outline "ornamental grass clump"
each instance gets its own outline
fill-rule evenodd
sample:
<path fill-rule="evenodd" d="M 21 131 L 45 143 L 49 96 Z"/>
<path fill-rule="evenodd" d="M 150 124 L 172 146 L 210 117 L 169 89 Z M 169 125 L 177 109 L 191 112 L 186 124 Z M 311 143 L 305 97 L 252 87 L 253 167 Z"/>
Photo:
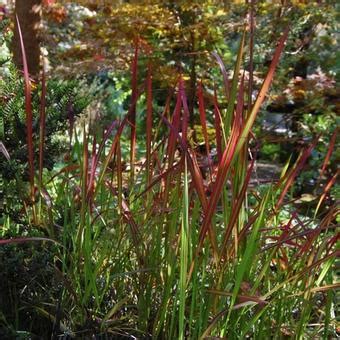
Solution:
<path fill-rule="evenodd" d="M 246 90 L 248 82 L 252 83 L 252 71 L 245 80 L 243 69 L 247 31 L 242 34 L 231 82 L 219 55 L 214 55 L 223 73 L 227 107 L 220 107 L 216 89 L 212 111 L 206 110 L 204 79 L 197 84 L 198 110 L 207 160 L 206 173 L 202 172 L 200 157 L 190 141 L 189 132 L 190 118 L 185 81 L 180 73 L 175 90 L 169 95 L 162 113 L 155 113 L 151 63 L 149 64 L 145 86 L 138 87 L 138 57 L 142 50 L 137 39 L 132 67 L 131 100 L 126 116 L 107 127 L 101 136 L 92 132 L 85 123 L 80 129 L 73 128 L 71 152 L 64 166 L 48 178 L 43 175 L 42 160 L 37 173 L 33 165 L 33 151 L 29 127 L 27 138 L 31 205 L 26 210 L 31 227 L 45 226 L 48 238 L 30 238 L 25 241 L 54 241 L 54 271 L 59 293 L 44 304 L 31 307 L 54 324 L 53 335 L 68 334 L 75 337 L 103 334 L 107 336 L 165 339 L 255 338 L 308 337 L 335 337 L 334 318 L 334 281 L 332 270 L 337 253 L 335 246 L 337 239 L 335 229 L 336 205 L 321 215 L 318 210 L 324 199 L 322 194 L 314 218 L 301 218 L 297 212 L 289 210 L 290 189 L 318 140 L 317 136 L 294 163 L 287 162 L 278 180 L 260 189 L 251 184 L 256 160 L 254 152 L 250 151 L 250 141 L 254 139 L 252 127 L 270 86 L 288 35 L 288 28 L 280 37 L 268 70 L 254 103 Z M 138 114 L 136 106 L 142 92 L 146 97 L 146 143 L 144 156 L 135 149 L 145 138 L 137 134 L 136 125 Z M 31 125 L 30 90 L 27 66 L 25 70 L 27 127 Z M 214 122 L 215 140 L 211 141 L 208 135 L 208 121 Z M 25 238 L 1 240 L 1 244 L 24 242 Z M 45 124 L 43 90 L 41 114 L 41 127 Z M 42 158 L 44 133 L 42 127 L 39 152 Z M 212 161 L 212 151 L 216 147 L 216 160 Z M 288 219 L 282 217 L 283 211 L 290 214 Z"/>

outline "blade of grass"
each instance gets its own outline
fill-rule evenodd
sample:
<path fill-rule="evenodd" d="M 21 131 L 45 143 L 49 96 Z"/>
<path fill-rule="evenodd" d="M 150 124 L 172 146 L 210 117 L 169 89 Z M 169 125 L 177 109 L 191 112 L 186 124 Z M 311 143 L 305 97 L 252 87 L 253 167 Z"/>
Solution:
<path fill-rule="evenodd" d="M 106 130 L 102 139 L 99 145 L 97 153 L 96 152 L 96 157 L 95 162 L 93 167 L 96 169 L 98 168 L 101 154 L 104 149 L 105 145 L 113 130 L 118 127 L 119 132 L 120 130 L 120 123 L 117 119 L 110 124 Z M 111 161 L 111 160 L 112 159 L 108 160 Z"/>
<path fill-rule="evenodd" d="M 227 318 L 226 323 L 227 325 L 230 318 L 231 313 L 241 286 L 242 281 L 246 272 L 249 272 L 252 261 L 257 260 L 255 255 L 256 251 L 256 245 L 258 237 L 258 232 L 261 225 L 263 225 L 265 213 L 270 195 L 270 189 L 269 189 L 263 199 L 259 208 L 259 214 L 257 219 L 252 228 L 251 233 L 247 240 L 246 248 L 241 261 L 237 267 L 236 272 L 235 284 L 234 285 L 233 294 L 231 298 L 230 307 Z"/>
<path fill-rule="evenodd" d="M 225 67 L 224 63 L 219 55 L 215 52 L 216 51 L 212 52 L 213 57 L 215 58 L 220 68 L 223 78 L 224 83 L 225 95 L 228 100 L 229 96 L 230 90 L 230 85 L 227 72 Z"/>
<path fill-rule="evenodd" d="M 182 103 L 181 93 L 179 89 L 178 90 L 175 108 L 172 116 L 171 125 L 174 127 L 175 131 L 171 130 L 169 135 L 168 142 L 167 156 L 168 158 L 168 167 L 171 167 L 173 163 L 175 151 L 176 141 L 177 137 L 176 135 L 176 131 L 179 131 L 180 125 L 180 119 Z M 180 82 L 179 80 L 178 86 L 179 88 L 180 86 Z M 166 119 L 165 116 L 164 119 Z"/>
<path fill-rule="evenodd" d="M 141 240 L 141 236 L 138 227 L 138 225 L 135 220 L 129 207 L 127 202 L 122 198 L 122 202 L 123 214 L 124 218 L 129 225 L 130 227 L 132 240 L 134 245 L 139 262 L 139 263 L 142 267 L 144 263 L 144 260 L 140 248 L 142 245 Z"/>
<path fill-rule="evenodd" d="M 31 84 L 28 67 L 24 44 L 23 38 L 22 34 L 19 20 L 16 14 L 16 19 L 21 49 L 23 63 L 23 67 L 25 90 L 25 102 L 26 122 L 27 136 L 26 134 L 28 153 L 29 174 L 30 188 L 31 189 L 30 196 L 30 200 L 34 203 L 35 199 L 34 190 L 34 161 L 33 138 L 33 127 L 32 129 L 33 122 L 33 118 L 31 98 Z M 33 220 L 35 224 L 36 219 L 34 205 L 33 207 Z"/>
<path fill-rule="evenodd" d="M 234 162 L 233 166 L 231 170 L 233 174 L 230 176 L 231 186 L 231 193 L 232 201 L 235 201 L 239 195 L 242 189 L 246 175 L 247 166 L 248 162 L 248 142 L 246 142 Z M 244 99 L 245 95 L 244 86 L 244 71 L 240 83 L 237 98 L 236 108 L 234 112 L 235 127 L 238 135 L 240 134 L 244 120 Z M 247 196 L 245 195 L 240 203 L 237 217 L 238 218 L 234 221 L 238 223 L 231 229 L 233 233 L 234 237 L 234 243 L 235 253 L 237 253 L 239 245 L 239 239 L 238 234 L 244 224 L 246 220 L 246 212 Z M 225 217 L 228 208 L 228 204 L 225 204 L 226 197 L 224 194 L 222 204 L 224 208 L 225 212 L 224 211 Z M 231 201 L 230 208 L 231 212 L 229 214 L 227 219 L 225 219 L 226 225 L 229 218 L 229 221 L 233 212 L 232 202 Z"/>
<path fill-rule="evenodd" d="M 336 128 L 332 135 L 326 155 L 320 172 L 319 179 L 321 179 L 328 165 L 335 146 L 337 136 L 339 129 L 340 128 Z"/>
<path fill-rule="evenodd" d="M 339 175 L 340 171 L 339 169 L 329 181 L 325 187 L 317 205 L 316 210 L 315 208 L 314 218 L 316 217 L 320 207 L 322 203 L 326 197 L 327 194 L 331 188 L 335 183 L 338 175 Z"/>
<path fill-rule="evenodd" d="M 87 198 L 88 202 L 91 202 L 93 198 L 94 190 L 94 183 L 96 175 L 96 169 L 97 171 L 96 164 L 98 163 L 97 158 L 98 160 L 99 156 L 96 149 L 97 149 L 96 137 L 94 134 L 92 142 L 91 163 L 89 171 L 88 178 Z"/>
<path fill-rule="evenodd" d="M 225 116 L 224 115 L 223 120 L 225 131 L 225 135 L 228 137 L 232 126 L 232 120 L 234 109 L 235 103 L 237 96 L 237 92 L 239 77 L 240 69 L 243 58 L 244 44 L 245 42 L 246 30 L 244 29 L 241 40 L 239 45 L 237 59 L 235 64 L 233 78 L 231 86 L 230 94 L 228 100 L 228 104 Z"/>
<path fill-rule="evenodd" d="M 254 68 L 254 37 L 255 25 L 255 21 L 254 16 L 255 18 L 254 0 L 250 0 L 249 20 L 250 18 L 249 27 L 249 70 L 248 91 L 248 111 L 249 113 L 252 106 L 253 82 L 254 78 L 254 76 L 253 78 Z"/>
<path fill-rule="evenodd" d="M 214 90 L 214 124 L 215 128 L 216 140 L 217 156 L 218 162 L 220 162 L 222 158 L 222 145 L 223 145 L 227 144 L 226 143 L 225 137 L 223 142 L 222 138 L 222 130 L 224 134 L 224 128 L 223 130 L 221 124 L 222 122 L 221 115 L 218 104 L 217 98 L 216 87 Z"/>
<path fill-rule="evenodd" d="M 50 198 L 43 184 L 43 172 L 44 150 L 45 137 L 46 119 L 46 81 L 45 66 L 43 62 L 42 73 L 41 89 L 40 106 L 39 129 L 39 166 L 38 183 L 40 198 L 39 196 L 38 215 L 39 222 L 40 224 L 44 223 L 42 219 L 43 219 L 42 212 L 42 204 L 43 200 L 45 201 L 49 211 L 50 219 L 50 224 L 52 224 L 51 206 L 50 202 L 51 202 Z M 50 228 L 51 235 L 54 236 L 53 228 Z"/>
<path fill-rule="evenodd" d="M 224 186 L 224 182 L 233 158 L 238 137 L 236 134 L 236 130 L 232 128 L 232 134 L 230 138 L 227 146 L 224 152 L 221 160 L 218 166 L 218 170 L 215 182 L 213 186 L 212 195 L 209 201 L 204 217 L 201 229 L 200 230 L 199 243 L 196 252 L 196 256 L 200 251 L 202 246 L 207 232 L 211 223 L 211 220 Z M 192 266 L 193 269 L 193 263 Z"/>
<path fill-rule="evenodd" d="M 188 183 L 187 162 L 185 157 L 184 159 L 184 174 L 183 197 L 182 224 L 181 231 L 181 239 L 180 262 L 179 297 L 179 339 L 182 340 L 185 338 L 185 323 L 186 295 L 187 276 L 188 258 L 188 254 L 190 241 L 189 230 L 189 202 Z"/>
<path fill-rule="evenodd" d="M 329 335 L 330 329 L 329 325 L 330 326 L 332 310 L 332 305 L 334 300 L 335 292 L 336 291 L 331 290 L 329 291 L 327 291 L 325 309 L 325 319 L 324 326 L 323 339 L 329 339 L 330 337 Z"/>
<path fill-rule="evenodd" d="M 80 218 L 79 225 L 77 233 L 77 249 L 81 252 L 84 246 L 84 231 L 86 231 L 87 218 L 88 200 L 87 202 L 88 180 L 88 139 L 85 122 L 84 121 L 83 130 L 83 141 L 82 160 L 81 177 L 81 197 Z"/>
<path fill-rule="evenodd" d="M 246 177 L 241 190 L 233 205 L 232 212 L 228 225 L 225 231 L 224 237 L 222 245 L 220 252 L 220 258 L 223 258 L 222 257 L 225 252 L 227 244 L 233 228 L 239 215 L 239 212 L 246 196 L 247 190 L 248 189 L 251 176 L 254 167 L 255 161 L 255 159 L 253 159 L 247 171 Z"/>
<path fill-rule="evenodd" d="M 190 115 L 189 111 L 188 102 L 185 91 L 184 86 L 184 82 L 182 77 L 180 77 L 179 84 L 179 89 L 181 96 L 183 110 L 182 121 L 182 144 L 183 142 L 186 149 L 187 143 L 187 136 L 189 119 Z"/>
<path fill-rule="evenodd" d="M 117 147 L 117 144 L 124 129 L 127 123 L 129 116 L 129 112 L 125 117 L 120 124 L 118 128 L 115 136 L 113 140 L 108 154 L 105 158 L 97 181 L 97 184 L 94 195 L 96 194 L 100 187 L 101 182 L 102 183 L 108 167 L 112 159 Z"/>
<path fill-rule="evenodd" d="M 136 38 L 134 43 L 135 45 L 135 50 L 132 65 L 131 87 L 132 91 L 131 100 L 131 108 L 129 116 L 129 122 L 131 126 L 130 143 L 130 180 L 132 184 L 134 180 L 135 165 L 136 149 L 136 107 L 138 95 L 137 84 L 138 59 L 139 51 L 139 38 Z"/>
<path fill-rule="evenodd" d="M 263 297 L 255 296 L 255 295 L 253 296 L 241 294 L 240 293 L 237 297 L 238 300 L 240 300 L 240 302 L 244 302 L 249 301 L 255 302 L 259 304 L 265 304 L 269 303 L 262 298 Z M 214 289 L 208 289 L 207 292 L 215 295 L 224 296 L 230 297 L 233 296 L 233 293 Z"/>
<path fill-rule="evenodd" d="M 236 149 L 236 153 L 238 153 L 245 143 L 248 135 L 252 127 L 258 112 L 265 99 L 267 91 L 268 91 L 274 76 L 275 70 L 279 62 L 280 56 L 284 48 L 285 43 L 289 32 L 289 27 L 284 32 L 279 41 L 272 60 L 268 70 L 267 74 L 263 83 L 253 106 L 249 114 L 244 127 L 237 146 Z"/>
<path fill-rule="evenodd" d="M 288 27 L 280 39 L 267 74 L 253 107 L 246 121 L 240 136 L 237 136 L 232 128 L 231 135 L 227 148 L 225 150 L 219 166 L 216 180 L 214 187 L 213 194 L 209 202 L 208 208 L 205 215 L 201 230 L 199 245 L 196 252 L 199 252 L 201 248 L 212 217 L 216 208 L 217 204 L 222 192 L 228 171 L 232 161 L 242 148 L 248 138 L 249 133 L 252 127 L 258 112 L 265 98 L 266 93 L 268 90 L 274 75 L 275 70 L 277 65 L 287 37 L 288 35 Z"/>
<path fill-rule="evenodd" d="M 150 61 L 148 65 L 147 84 L 147 106 L 146 129 L 146 167 L 147 181 L 147 185 L 150 185 L 152 177 L 151 151 L 152 135 L 152 118 L 153 110 L 152 103 L 153 99 L 152 86 L 152 66 Z"/>
<path fill-rule="evenodd" d="M 120 141 L 118 138 L 116 154 L 117 156 L 117 177 L 118 197 L 118 205 L 119 213 L 122 214 L 123 212 L 123 174 L 122 161 L 121 148 Z"/>
<path fill-rule="evenodd" d="M 174 127 L 170 131 L 167 144 L 167 150 L 166 155 L 168 160 L 167 165 L 168 169 L 172 167 L 174 162 L 176 147 L 176 142 L 177 138 L 176 133 L 178 133 L 180 126 L 181 113 L 182 103 L 182 98 L 180 88 L 180 79 L 178 85 L 178 90 L 176 100 L 176 104 L 173 112 L 172 119 L 172 123 L 169 125 Z M 170 192 L 171 178 L 171 173 L 166 179 L 164 190 L 164 201 L 166 205 L 168 201 L 168 193 Z M 167 121 L 166 117 L 162 116 L 162 121 Z"/>
<path fill-rule="evenodd" d="M 198 95 L 199 108 L 200 120 L 205 143 L 206 152 L 208 160 L 210 160 L 210 150 L 209 143 L 207 127 L 207 123 L 206 112 L 204 103 L 203 90 L 202 82 L 201 80 L 198 84 L 198 92 L 197 97 Z M 209 166 L 210 174 L 212 174 L 212 170 L 210 161 L 209 162 Z"/>
<path fill-rule="evenodd" d="M 177 273 L 178 273 L 176 264 L 177 262 L 177 249 L 171 244 L 176 237 L 178 220 L 177 212 L 174 212 L 169 219 L 170 226 L 167 229 L 166 240 L 165 244 L 170 246 L 164 248 L 166 252 L 165 257 L 165 261 L 167 268 L 164 274 L 165 278 L 163 282 L 164 288 L 162 292 L 161 304 L 156 316 L 153 329 L 153 338 L 159 338 L 159 334 L 164 327 L 167 318 L 169 318 L 177 314 L 177 307 L 174 307 L 172 312 L 169 313 L 170 309 L 171 299 L 175 299 L 173 292 L 173 288 L 178 282 Z M 178 180 L 173 191 L 171 192 L 173 200 L 173 208 L 179 212 L 181 208 L 181 201 L 177 199 L 180 195 L 180 188 L 181 190 L 180 180 Z M 167 332 L 162 334 L 168 334 L 171 330 L 171 326 L 166 327 Z M 180 178 L 180 174 L 177 174 L 178 178 Z"/>
<path fill-rule="evenodd" d="M 170 112 L 170 107 L 171 101 L 175 90 L 176 89 L 172 88 L 168 90 L 168 95 L 167 95 L 164 107 L 162 114 L 162 116 L 167 117 L 169 116 Z M 161 128 L 160 128 L 163 123 L 160 119 L 156 129 L 154 137 L 155 142 L 156 141 L 163 138 L 159 137 L 162 132 Z"/>
<path fill-rule="evenodd" d="M 39 187 L 41 191 L 43 186 L 42 179 L 43 174 L 44 144 L 45 135 L 46 117 L 46 81 L 45 68 L 43 65 L 42 72 L 41 94 L 40 105 L 40 123 L 39 150 Z"/>
<path fill-rule="evenodd" d="M 235 126 L 238 134 L 240 133 L 243 123 L 243 119 L 244 99 L 244 73 L 241 79 L 238 93 L 237 98 L 236 108 L 234 112 L 234 118 L 236 122 Z"/>
<path fill-rule="evenodd" d="M 182 138 L 179 134 L 178 130 L 164 117 L 161 117 L 165 123 L 173 133 L 175 138 L 177 137 L 178 140 L 182 149 L 185 154 L 187 160 L 187 164 L 191 174 L 195 189 L 197 193 L 201 203 L 203 209 L 208 209 L 208 202 L 205 194 L 202 175 L 199 169 L 199 167 L 196 159 L 194 153 L 190 153 L 188 149 L 186 144 L 184 143 Z M 215 260 L 217 261 L 218 257 L 218 251 L 216 237 L 215 232 L 213 228 L 211 223 L 207 226 Z M 190 271 L 189 278 L 190 279 L 192 272 L 193 266 Z"/>

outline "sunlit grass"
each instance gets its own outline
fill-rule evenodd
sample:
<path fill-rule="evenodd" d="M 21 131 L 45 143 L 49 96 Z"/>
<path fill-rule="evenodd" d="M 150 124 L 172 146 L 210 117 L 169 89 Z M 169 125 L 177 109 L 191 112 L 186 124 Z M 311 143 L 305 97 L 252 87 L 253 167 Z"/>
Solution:
<path fill-rule="evenodd" d="M 56 279 L 61 286 L 57 312 L 54 304 L 36 306 L 41 314 L 59 321 L 59 328 L 75 334 L 79 329 L 84 332 L 167 339 L 203 339 L 211 336 L 235 339 L 250 337 L 262 339 L 289 336 L 298 338 L 334 335 L 332 295 L 335 287 L 331 269 L 337 254 L 334 249 L 337 239 L 334 222 L 337 211 L 336 206 L 323 215 L 304 222 L 294 211 L 287 222 L 279 216 L 287 206 L 287 195 L 318 139 L 302 152 L 295 164 L 287 163 L 278 182 L 267 186 L 263 192 L 249 186 L 255 160 L 248 161 L 248 144 L 254 122 L 271 83 L 289 30 L 282 35 L 257 98 L 250 109 L 245 109 L 246 94 L 244 80 L 239 74 L 244 57 L 245 32 L 242 37 L 231 87 L 227 89 L 229 103 L 225 111 L 219 108 L 215 97 L 215 145 L 219 147 L 218 163 L 209 165 L 209 175 L 204 179 L 197 160 L 198 156 L 188 141 L 189 114 L 184 81 L 180 75 L 176 89 L 168 99 L 174 108 L 172 114 L 159 117 L 153 112 L 152 78 L 151 67 L 147 78 L 146 156 L 138 160 L 135 149 L 141 137 L 136 134 L 137 73 L 138 45 L 132 70 L 132 96 L 129 110 L 122 120 L 113 122 L 100 138 L 84 126 L 81 132 L 73 131 L 74 139 L 69 157 L 63 168 L 46 180 L 41 165 L 38 173 L 40 197 L 51 196 L 51 202 L 41 198 L 37 217 L 35 199 L 26 210 L 32 227 L 45 226 L 48 236 L 58 244 L 54 255 Z M 207 123 L 202 84 L 198 89 L 200 119 L 207 153 L 212 149 L 207 136 Z M 46 242 L 43 238 L 21 238 L 16 240 L 1 240 L 0 244 L 19 243 L 30 241 Z M 31 151 L 29 157 L 31 194 L 34 190 L 34 172 Z M 152 138 L 161 135 L 160 129 L 167 129 L 166 138 Z M 32 123 L 28 104 L 27 109 L 27 125 Z M 121 138 L 129 134 L 129 147 Z M 43 153 L 43 133 L 40 142 L 40 153 Z M 25 94 L 29 103 L 30 91 L 28 86 Z M 127 158 L 122 151 L 123 147 L 128 148 Z M 320 306 L 315 302 L 322 299 Z"/>

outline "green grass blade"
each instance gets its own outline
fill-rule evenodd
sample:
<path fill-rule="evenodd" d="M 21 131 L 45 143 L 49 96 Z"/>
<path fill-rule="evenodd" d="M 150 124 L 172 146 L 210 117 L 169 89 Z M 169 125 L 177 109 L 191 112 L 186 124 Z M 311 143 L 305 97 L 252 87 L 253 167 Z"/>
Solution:
<path fill-rule="evenodd" d="M 231 129 L 232 123 L 232 119 L 234 111 L 235 102 L 237 97 L 237 92 L 240 70 L 243 58 L 245 38 L 246 34 L 246 32 L 244 29 L 242 36 L 239 47 L 238 52 L 237 58 L 234 69 L 233 79 L 232 81 L 230 94 L 228 100 L 228 104 L 226 112 L 224 117 L 223 118 L 224 125 L 225 131 L 225 136 L 229 136 Z"/>
<path fill-rule="evenodd" d="M 181 240 L 180 263 L 179 298 L 179 339 L 185 339 L 185 320 L 186 298 L 187 272 L 188 266 L 189 242 L 189 202 L 188 183 L 188 179 L 187 162 L 184 158 L 184 174 L 183 197 L 182 224 L 181 229 Z"/>

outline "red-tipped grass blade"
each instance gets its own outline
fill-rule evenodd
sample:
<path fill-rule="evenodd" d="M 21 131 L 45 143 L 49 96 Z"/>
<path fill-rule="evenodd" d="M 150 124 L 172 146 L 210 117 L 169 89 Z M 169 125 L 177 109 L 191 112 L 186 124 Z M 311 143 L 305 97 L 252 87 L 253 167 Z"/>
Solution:
<path fill-rule="evenodd" d="M 329 163 L 329 161 L 333 152 L 335 146 L 337 135 L 339 130 L 339 126 L 338 128 L 336 128 L 331 137 L 327 153 L 324 160 L 321 170 L 319 178 L 321 180 Z"/>
<path fill-rule="evenodd" d="M 249 112 L 251 108 L 252 104 L 253 82 L 254 76 L 253 78 L 254 68 L 254 52 L 254 41 L 255 21 L 254 0 L 251 0 L 250 4 L 249 23 L 249 69 L 248 90 L 248 104 L 247 111 Z"/>
<path fill-rule="evenodd" d="M 106 173 L 106 171 L 112 159 L 115 152 L 116 152 L 117 144 L 124 129 L 128 121 L 129 116 L 129 112 L 122 121 L 119 126 L 115 136 L 112 142 L 112 144 L 108 154 L 105 158 L 103 163 L 99 177 L 97 182 L 98 184 L 102 182 Z M 98 187 L 99 189 L 99 185 L 96 185 L 96 191 Z"/>
<path fill-rule="evenodd" d="M 181 96 L 182 102 L 183 111 L 182 120 L 182 141 L 183 141 L 186 146 L 187 144 L 187 135 L 189 119 L 190 115 L 189 110 L 187 98 L 184 87 L 184 82 L 182 78 L 183 77 L 180 77 L 179 84 L 179 91 Z"/>
<path fill-rule="evenodd" d="M 220 68 L 223 78 L 224 83 L 225 95 L 227 99 L 229 98 L 230 88 L 230 83 L 228 77 L 228 76 L 224 63 L 221 58 L 216 52 L 212 52 L 213 57 L 215 58 Z"/>
<path fill-rule="evenodd" d="M 204 188 L 202 175 L 199 169 L 199 167 L 196 159 L 194 153 L 190 153 L 188 149 L 187 145 L 183 140 L 178 131 L 165 117 L 161 117 L 165 123 L 177 138 L 182 149 L 187 159 L 187 165 L 191 174 L 193 183 L 204 211 L 208 207 L 207 205 L 208 203 Z M 216 236 L 211 224 L 208 227 L 211 244 L 213 251 L 214 256 L 217 261 L 218 256 L 218 252 L 217 245 Z"/>
<path fill-rule="evenodd" d="M 338 170 L 335 174 L 329 181 L 325 187 L 322 194 L 320 198 L 317 206 L 315 212 L 314 217 L 316 216 L 320 207 L 322 203 L 326 197 L 327 194 L 331 188 L 335 183 L 338 176 L 340 172 L 340 170 Z"/>
<path fill-rule="evenodd" d="M 243 184 L 242 188 L 238 196 L 233 204 L 231 216 L 226 229 L 220 253 L 220 257 L 222 258 L 226 248 L 227 243 L 232 232 L 234 226 L 236 222 L 243 203 L 245 199 L 250 180 L 253 169 L 255 163 L 255 159 L 252 159 L 252 160 L 247 171 L 246 177 Z"/>
<path fill-rule="evenodd" d="M 132 88 L 131 103 L 131 108 L 129 118 L 129 122 L 131 126 L 130 145 L 130 167 L 131 171 L 130 176 L 132 182 L 134 178 L 134 170 L 136 151 L 136 107 L 138 94 L 137 83 L 138 60 L 139 48 L 139 41 L 138 37 L 135 41 L 135 50 L 132 65 L 131 90 Z"/>
<path fill-rule="evenodd" d="M 267 74 L 263 83 L 253 106 L 251 110 L 247 119 L 236 148 L 236 152 L 239 152 L 245 143 L 251 129 L 253 125 L 260 108 L 266 98 L 266 94 L 268 91 L 274 76 L 275 70 L 279 62 L 280 56 L 284 48 L 285 43 L 288 36 L 289 28 L 287 28 L 280 39 L 267 73 Z"/>
<path fill-rule="evenodd" d="M 180 88 L 180 80 L 178 86 L 178 91 L 177 96 L 176 103 L 172 117 L 172 123 L 169 125 L 173 127 L 170 131 L 167 144 L 167 161 L 168 159 L 167 165 L 168 169 L 172 167 L 174 162 L 176 148 L 177 138 L 178 133 L 180 128 L 181 118 L 182 98 Z M 164 190 L 164 201 L 166 205 L 168 194 L 170 192 L 169 187 L 171 183 L 171 173 L 166 179 Z M 165 116 L 163 115 L 161 120 L 168 122 Z"/>
<path fill-rule="evenodd" d="M 199 244 L 197 248 L 197 252 L 199 252 L 202 246 L 207 232 L 211 223 L 211 220 L 216 208 L 219 199 L 222 193 L 224 183 L 232 161 L 235 155 L 235 150 L 237 142 L 238 136 L 235 128 L 233 128 L 231 134 L 230 138 L 221 160 L 218 166 L 218 170 L 215 182 L 213 186 L 212 195 L 210 199 L 206 210 L 205 211 L 204 218 L 200 232 L 199 239 Z"/>
<path fill-rule="evenodd" d="M 101 169 L 99 177 L 97 182 L 98 184 L 102 182 L 109 164 L 110 163 L 115 152 L 117 143 L 124 129 L 128 122 L 131 115 L 131 113 L 134 109 L 136 103 L 139 97 L 141 90 L 139 90 L 136 97 L 134 102 L 130 107 L 128 112 L 124 118 L 120 123 L 118 126 L 117 132 L 112 142 L 111 147 L 108 154 L 105 158 Z M 112 124 L 105 135 L 105 137 L 101 144 L 100 149 L 99 147 L 100 153 L 107 139 L 111 133 L 113 129 L 117 123 L 113 122 Z M 96 190 L 101 186 L 97 185 L 96 188 L 95 192 L 96 194 Z M 99 155 L 99 150 L 98 153 Z"/>
<path fill-rule="evenodd" d="M 180 124 L 181 109 L 182 105 L 181 92 L 179 91 L 178 90 L 176 104 L 172 117 L 172 121 L 171 125 L 175 129 L 170 129 L 170 134 L 169 134 L 167 151 L 168 163 L 168 167 L 171 167 L 174 159 L 175 150 L 177 137 L 175 131 L 179 132 Z M 165 116 L 164 119 L 166 119 Z"/>
<path fill-rule="evenodd" d="M 244 125 L 240 135 L 237 134 L 234 126 L 231 130 L 231 135 L 227 146 L 223 154 L 222 158 L 218 167 L 218 171 L 216 181 L 215 181 L 213 193 L 209 202 L 207 211 L 205 211 L 205 215 L 199 237 L 199 244 L 197 250 L 199 252 L 203 244 L 208 227 L 210 225 L 212 217 L 216 209 L 218 201 L 221 196 L 228 172 L 231 164 L 235 157 L 241 150 L 248 139 L 248 136 L 252 127 L 258 112 L 265 98 L 267 92 L 272 81 L 276 67 L 278 64 L 280 56 L 284 47 L 285 42 L 288 35 L 288 27 L 280 39 L 267 74 L 253 107 Z"/>
<path fill-rule="evenodd" d="M 27 132 L 26 139 L 27 137 L 28 156 L 29 172 L 29 176 L 31 191 L 31 198 L 34 202 L 34 161 L 33 138 L 33 130 L 32 126 L 33 122 L 32 106 L 31 99 L 31 84 L 27 62 L 23 38 L 22 34 L 19 20 L 17 14 L 16 16 L 17 26 L 19 35 L 22 55 L 23 63 L 23 67 L 25 90 L 25 100 L 26 122 L 26 126 Z"/>

